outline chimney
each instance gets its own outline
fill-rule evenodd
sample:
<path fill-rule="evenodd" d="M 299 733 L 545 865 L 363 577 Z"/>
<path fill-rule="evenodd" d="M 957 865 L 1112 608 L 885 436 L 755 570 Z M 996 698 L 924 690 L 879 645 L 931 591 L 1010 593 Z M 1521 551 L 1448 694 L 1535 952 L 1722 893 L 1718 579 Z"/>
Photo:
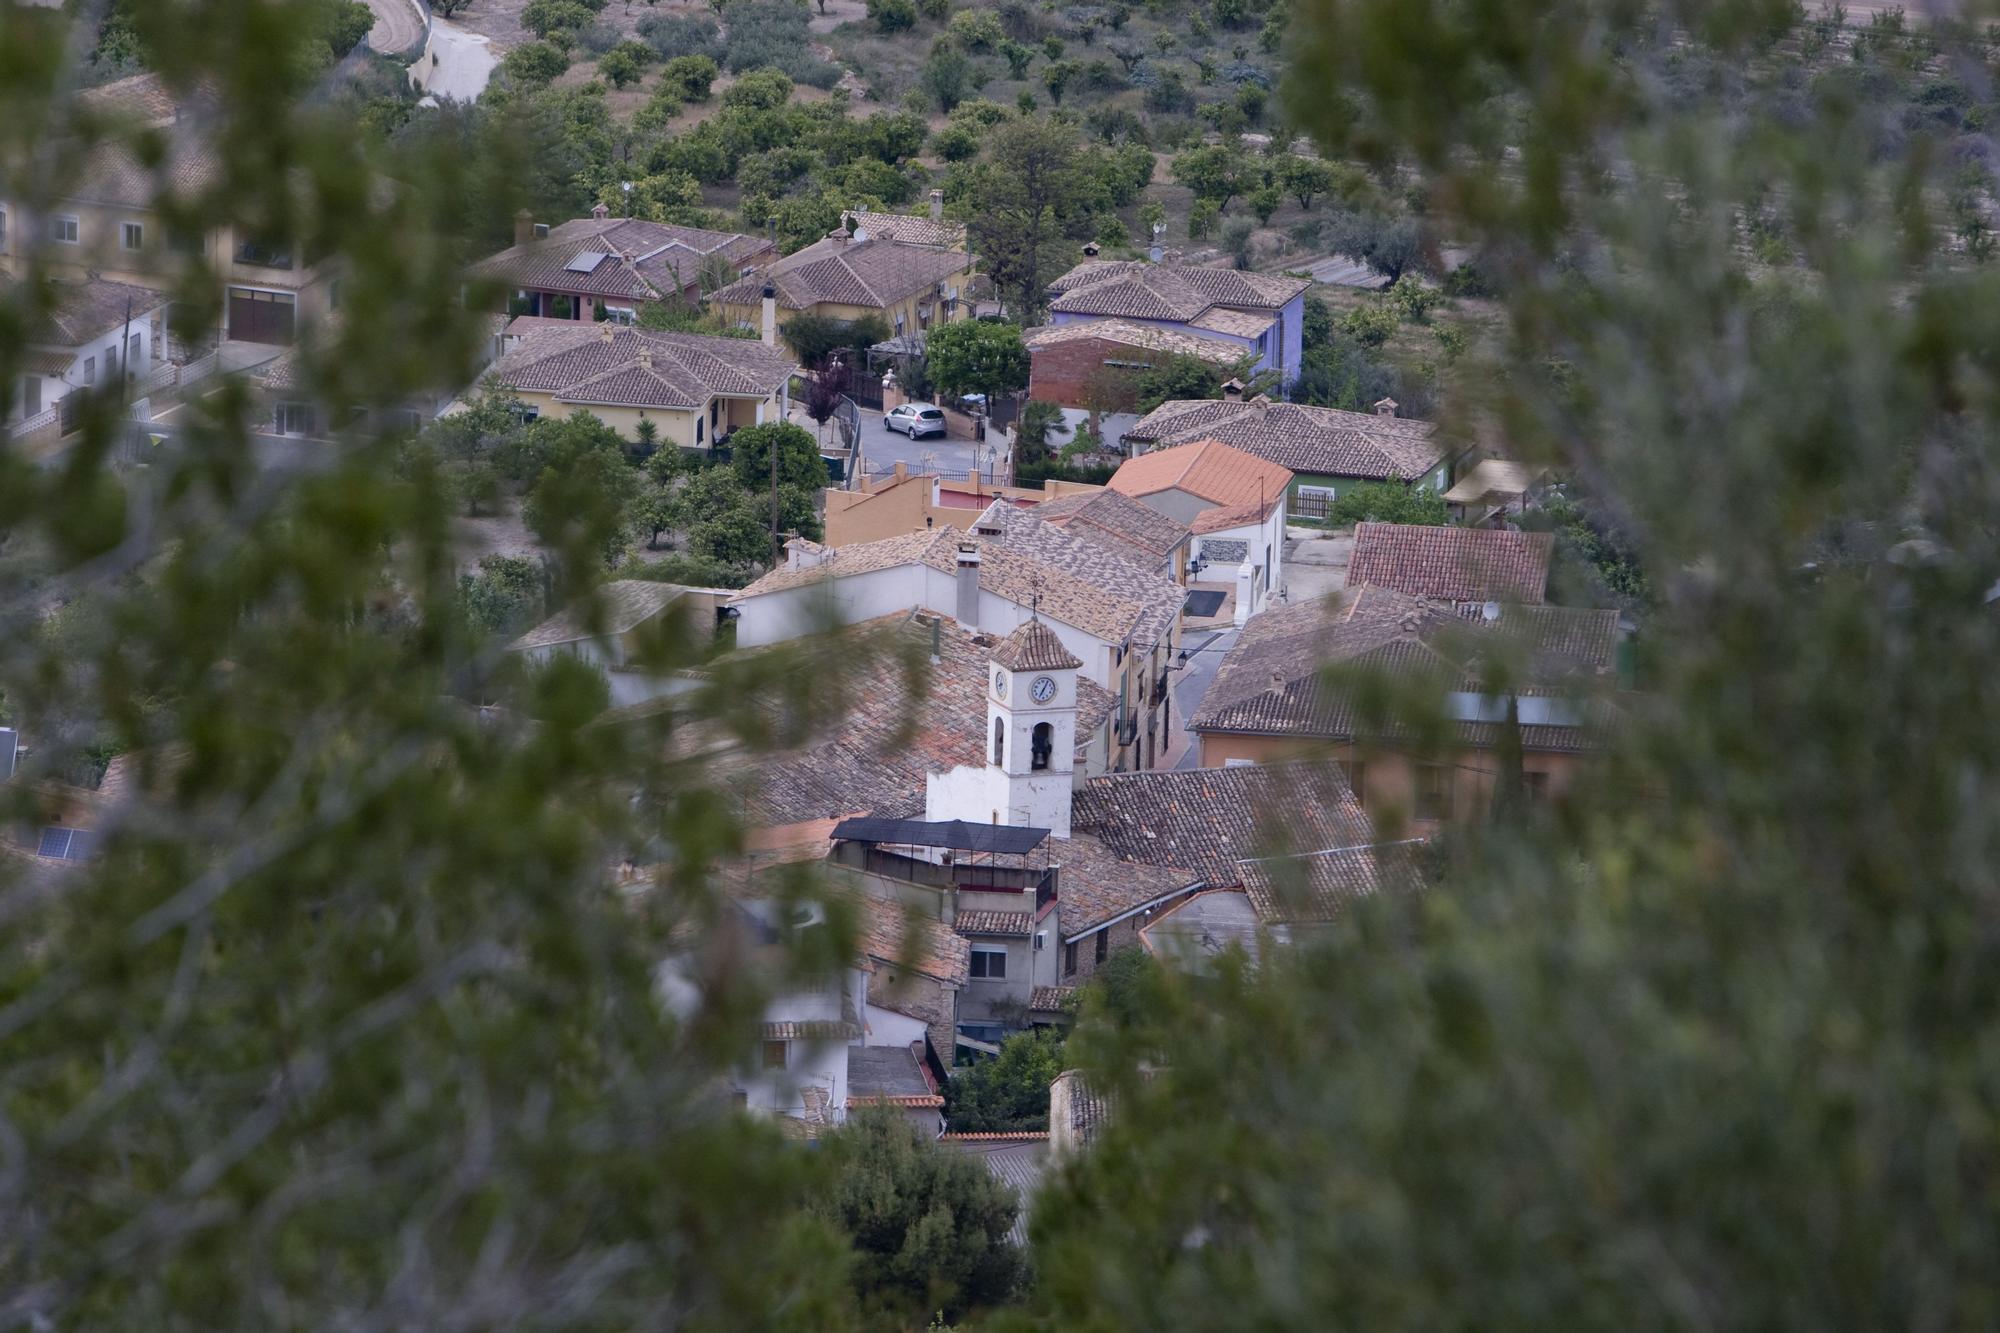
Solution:
<path fill-rule="evenodd" d="M 1223 395 L 1225 399 L 1234 401 L 1241 400 L 1245 387 L 1239 379 L 1231 378 L 1221 386 Z"/>
<path fill-rule="evenodd" d="M 958 546 L 956 584 L 956 619 L 967 628 L 977 628 L 980 586 L 980 556 L 978 544 L 971 542 L 961 542 Z"/>
<path fill-rule="evenodd" d="M 531 212 L 524 208 L 514 214 L 514 245 L 526 244 L 536 234 Z"/>
<path fill-rule="evenodd" d="M 1396 417 L 1399 405 L 1393 398 L 1386 397 L 1372 404 L 1376 415 L 1386 417 Z"/>
<path fill-rule="evenodd" d="M 766 347 L 776 347 L 778 343 L 778 289 L 767 282 L 764 286 L 764 316 L 763 331 L 759 336 Z"/>
<path fill-rule="evenodd" d="M 943 219 L 943 190 L 934 188 L 929 193 L 929 211 L 931 220 L 935 223 L 941 223 Z"/>
<path fill-rule="evenodd" d="M 10 727 L 0 727 L 0 782 L 12 777 L 15 770 L 19 746 L 17 730 Z"/>
<path fill-rule="evenodd" d="M 599 340 L 608 343 L 614 340 L 616 327 L 613 323 L 608 320 L 597 324 Z"/>
<path fill-rule="evenodd" d="M 1150 227 L 1149 262 L 1156 264 L 1162 263 L 1164 254 L 1162 241 L 1165 231 L 1165 223 L 1155 223 Z"/>
<path fill-rule="evenodd" d="M 602 221 L 608 218 L 610 210 L 606 205 L 600 202 L 592 207 L 591 212 L 592 219 Z"/>
<path fill-rule="evenodd" d="M 650 346 L 642 344 L 639 349 L 637 355 L 638 364 L 643 368 L 651 370 L 653 363 L 652 352 Z"/>
<path fill-rule="evenodd" d="M 1093 240 L 1087 242 L 1081 247 L 1083 255 L 1087 258 L 1093 258 L 1099 255 L 1101 248 L 1098 243 Z"/>

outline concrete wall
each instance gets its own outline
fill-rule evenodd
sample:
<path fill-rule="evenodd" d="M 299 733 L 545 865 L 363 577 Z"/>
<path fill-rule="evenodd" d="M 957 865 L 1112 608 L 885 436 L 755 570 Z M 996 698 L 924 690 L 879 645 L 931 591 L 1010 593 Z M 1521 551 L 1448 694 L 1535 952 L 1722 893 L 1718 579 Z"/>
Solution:
<path fill-rule="evenodd" d="M 831 487 L 824 489 L 826 546 L 842 546 L 877 540 L 927 528 L 947 526 L 963 531 L 969 530 L 990 498 L 1001 495 L 1043 500 L 1044 493 L 1010 487 L 996 487 L 974 477 L 950 478 L 910 473 L 900 464 L 896 465 L 905 474 L 849 491 Z M 941 503 L 950 494 L 970 497 L 977 507 Z"/>

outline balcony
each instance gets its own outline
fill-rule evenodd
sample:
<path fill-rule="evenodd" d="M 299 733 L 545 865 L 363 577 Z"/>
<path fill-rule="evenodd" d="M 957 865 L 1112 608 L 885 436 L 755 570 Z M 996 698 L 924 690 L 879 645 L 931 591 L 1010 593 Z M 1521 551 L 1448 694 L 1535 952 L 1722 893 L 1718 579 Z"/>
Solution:
<path fill-rule="evenodd" d="M 293 259 L 290 247 L 245 240 L 236 247 L 234 258 L 236 262 L 261 267 L 284 270 L 293 269 Z"/>
<path fill-rule="evenodd" d="M 882 849 L 881 847 L 857 842 L 837 842 L 828 856 L 828 861 L 888 879 L 934 887 L 997 893 L 1035 893 L 1037 908 L 1055 896 L 1057 867 L 1038 867 L 967 861 L 941 863 Z"/>

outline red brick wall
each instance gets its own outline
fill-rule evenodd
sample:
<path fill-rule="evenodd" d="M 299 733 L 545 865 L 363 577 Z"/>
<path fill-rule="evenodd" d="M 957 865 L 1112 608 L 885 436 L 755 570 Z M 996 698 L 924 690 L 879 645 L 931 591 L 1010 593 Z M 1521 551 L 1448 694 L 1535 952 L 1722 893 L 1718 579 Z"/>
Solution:
<path fill-rule="evenodd" d="M 1092 406 L 1091 389 L 1116 388 L 1111 400 L 1094 404 L 1102 410 L 1131 410 L 1136 402 L 1136 382 L 1142 370 L 1107 366 L 1105 361 L 1136 362 L 1158 359 L 1142 350 L 1092 337 L 1064 342 L 1031 352 L 1030 398 L 1078 409 Z"/>

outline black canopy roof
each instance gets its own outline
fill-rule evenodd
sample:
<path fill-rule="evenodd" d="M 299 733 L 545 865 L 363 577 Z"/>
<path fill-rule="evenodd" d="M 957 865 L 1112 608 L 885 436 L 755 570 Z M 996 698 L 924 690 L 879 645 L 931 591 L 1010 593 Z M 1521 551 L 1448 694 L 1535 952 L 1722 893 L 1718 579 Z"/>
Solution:
<path fill-rule="evenodd" d="M 1040 846 L 1052 831 L 1044 828 L 968 823 L 960 820 L 938 822 L 859 817 L 842 820 L 832 832 L 835 839 L 872 843 L 888 843 L 980 852 L 1024 854 Z"/>

